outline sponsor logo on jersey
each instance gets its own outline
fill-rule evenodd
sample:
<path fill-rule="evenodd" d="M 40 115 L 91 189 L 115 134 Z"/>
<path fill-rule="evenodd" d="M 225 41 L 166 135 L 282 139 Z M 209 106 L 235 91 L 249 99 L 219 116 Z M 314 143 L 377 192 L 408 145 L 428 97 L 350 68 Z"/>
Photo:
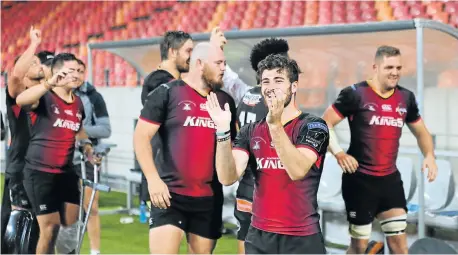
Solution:
<path fill-rule="evenodd" d="M 382 111 L 387 112 L 392 112 L 392 106 L 388 104 L 383 104 L 382 107 Z"/>
<path fill-rule="evenodd" d="M 82 115 L 80 111 L 79 110 L 76 114 L 76 116 L 81 122 L 82 116 Z"/>
<path fill-rule="evenodd" d="M 77 123 L 70 120 L 60 119 L 62 118 L 57 118 L 53 125 L 53 127 L 56 127 L 69 129 L 74 131 L 78 131 L 80 128 L 80 123 Z"/>
<path fill-rule="evenodd" d="M 73 116 L 73 111 L 71 110 L 64 110 L 64 114 L 65 113 L 70 116 Z"/>
<path fill-rule="evenodd" d="M 257 167 L 258 170 L 263 169 L 276 170 L 281 169 L 285 169 L 285 168 L 279 158 L 257 158 L 256 157 Z"/>
<path fill-rule="evenodd" d="M 60 114 L 60 111 L 57 105 L 56 104 L 52 104 L 51 107 L 53 113 L 56 114 Z"/>
<path fill-rule="evenodd" d="M 374 103 L 368 103 L 363 106 L 364 109 L 368 109 L 370 111 L 376 111 L 376 110 L 378 107 L 378 105 Z"/>
<path fill-rule="evenodd" d="M 187 116 L 187 117 L 183 125 L 183 126 L 202 127 L 212 128 L 216 128 L 214 122 L 210 119 L 212 118 L 203 117 Z"/>
<path fill-rule="evenodd" d="M 261 95 L 257 94 L 252 94 L 249 92 L 247 92 L 243 98 L 243 103 L 249 106 L 254 106 L 259 103 L 262 97 Z"/>
<path fill-rule="evenodd" d="M 369 125 L 386 126 L 398 127 L 402 128 L 404 124 L 403 119 L 401 118 L 396 118 L 389 116 L 378 116 L 374 115 L 371 119 Z"/>
<path fill-rule="evenodd" d="M 260 150 L 261 148 L 261 144 L 267 145 L 266 144 L 268 143 L 261 137 L 257 136 L 252 138 L 252 142 L 253 146 L 252 145 L 252 150 Z"/>
<path fill-rule="evenodd" d="M 205 103 L 201 103 L 200 106 L 200 110 L 203 111 L 207 111 L 206 104 Z"/>
<path fill-rule="evenodd" d="M 181 106 L 184 111 L 188 111 L 192 110 L 191 106 L 195 107 L 197 105 L 194 102 L 186 100 L 187 101 L 182 101 L 178 103 L 178 106 Z"/>
<path fill-rule="evenodd" d="M 401 116 L 402 116 L 407 113 L 407 111 L 405 107 L 402 107 L 402 105 L 401 105 L 397 106 L 397 107 L 395 111 Z"/>

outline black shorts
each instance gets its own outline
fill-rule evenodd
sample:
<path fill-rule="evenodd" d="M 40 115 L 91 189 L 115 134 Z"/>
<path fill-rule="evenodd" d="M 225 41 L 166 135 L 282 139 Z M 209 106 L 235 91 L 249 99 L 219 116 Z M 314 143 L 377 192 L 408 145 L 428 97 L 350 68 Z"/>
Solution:
<path fill-rule="evenodd" d="M 406 200 L 404 192 L 403 183 L 399 171 L 386 176 L 372 176 L 358 172 L 351 174 L 343 174 L 342 179 L 342 195 L 345 202 L 348 222 L 355 225 L 364 225 L 372 223 L 374 219 L 379 213 L 396 208 L 403 208 L 407 213 Z"/>
<path fill-rule="evenodd" d="M 252 202 L 248 200 L 240 198 L 236 198 L 236 204 L 234 210 L 234 215 L 237 220 L 238 225 L 237 238 L 237 239 L 241 241 L 245 241 L 251 222 L 252 213 L 251 212 Z"/>
<path fill-rule="evenodd" d="M 24 186 L 26 190 L 32 206 L 32 211 L 37 215 L 48 214 L 61 211 L 65 203 L 70 203 L 79 205 L 80 201 L 80 186 L 78 177 L 73 171 L 57 174 L 44 172 L 27 168 L 24 171 Z"/>
<path fill-rule="evenodd" d="M 161 209 L 151 206 L 151 212 L 149 222 L 150 229 L 153 228 L 165 225 L 172 225 L 181 229 L 185 232 L 195 234 L 202 237 L 215 240 L 220 238 L 222 234 L 223 223 L 222 222 L 222 215 L 223 197 L 192 197 L 171 193 L 171 206 L 166 209 Z"/>
<path fill-rule="evenodd" d="M 88 161 L 87 160 L 85 164 L 86 172 L 86 179 L 87 179 L 93 182 L 94 180 L 94 166 Z M 81 165 L 79 162 L 78 164 L 74 164 L 73 168 L 75 172 L 80 179 L 82 179 Z M 100 179 L 100 171 L 101 170 L 97 171 L 98 179 L 99 181 Z"/>
<path fill-rule="evenodd" d="M 23 183 L 23 174 L 22 172 L 10 176 L 8 179 L 8 183 L 7 184 L 9 197 L 12 206 L 16 206 L 27 210 L 31 209 L 31 205 L 25 189 Z"/>
<path fill-rule="evenodd" d="M 260 230 L 251 226 L 249 229 L 245 242 L 245 250 L 246 254 L 326 254 L 324 239 L 321 232 L 307 236 L 296 236 L 273 233 Z"/>

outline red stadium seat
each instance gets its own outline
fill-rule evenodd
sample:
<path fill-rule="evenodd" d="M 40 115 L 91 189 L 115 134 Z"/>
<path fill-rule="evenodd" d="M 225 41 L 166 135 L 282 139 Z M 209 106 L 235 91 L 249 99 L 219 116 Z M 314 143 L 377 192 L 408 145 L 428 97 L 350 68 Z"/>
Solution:
<path fill-rule="evenodd" d="M 426 10 L 426 14 L 430 15 L 434 15 L 434 14 L 442 12 L 444 6 L 443 3 L 439 2 L 433 2 L 428 4 Z"/>
<path fill-rule="evenodd" d="M 446 2 L 444 7 L 444 11 L 452 14 L 453 13 L 457 13 L 458 11 L 458 2 L 454 1 L 449 1 L 451 2 Z"/>
<path fill-rule="evenodd" d="M 445 12 L 441 12 L 439 13 L 434 13 L 436 14 L 432 15 L 432 19 L 443 23 L 448 24 L 449 22 L 449 20 L 450 14 Z"/>

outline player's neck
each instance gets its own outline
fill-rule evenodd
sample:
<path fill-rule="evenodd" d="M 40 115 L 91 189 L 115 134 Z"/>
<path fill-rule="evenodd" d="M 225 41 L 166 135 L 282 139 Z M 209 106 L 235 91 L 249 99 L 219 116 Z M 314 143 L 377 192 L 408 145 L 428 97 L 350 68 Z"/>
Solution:
<path fill-rule="evenodd" d="M 71 88 L 61 87 L 55 87 L 54 89 L 53 87 L 53 92 L 57 95 L 63 100 L 68 103 L 72 103 L 74 99 L 73 97 L 73 93 Z"/>
<path fill-rule="evenodd" d="M 164 60 L 166 61 L 161 62 L 158 69 L 166 71 L 170 73 L 175 79 L 179 79 L 181 75 L 181 74 L 176 67 L 176 64 L 168 60 Z"/>
<path fill-rule="evenodd" d="M 211 89 L 209 87 L 203 80 L 200 74 L 192 72 L 189 72 L 185 79 L 184 77 L 183 80 L 184 81 L 191 87 L 199 93 L 203 95 L 205 95 L 209 93 Z"/>
<path fill-rule="evenodd" d="M 301 111 L 298 109 L 293 101 L 291 101 L 291 102 L 288 106 L 284 108 L 281 118 L 282 124 L 284 125 L 295 118 L 300 115 Z"/>
<path fill-rule="evenodd" d="M 390 88 L 388 89 L 384 88 L 376 78 L 374 78 L 368 82 L 370 87 L 379 95 L 385 98 L 385 97 L 389 97 L 393 92 L 394 89 Z"/>

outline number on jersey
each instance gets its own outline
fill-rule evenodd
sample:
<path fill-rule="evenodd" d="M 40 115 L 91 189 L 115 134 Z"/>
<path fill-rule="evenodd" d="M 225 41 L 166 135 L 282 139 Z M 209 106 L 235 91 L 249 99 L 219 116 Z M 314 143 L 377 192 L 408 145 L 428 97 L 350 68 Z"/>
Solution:
<path fill-rule="evenodd" d="M 245 126 L 244 125 L 249 123 L 257 121 L 256 120 L 256 114 L 251 112 L 249 112 L 241 111 L 239 116 L 239 120 L 241 124 L 241 126 Z"/>

